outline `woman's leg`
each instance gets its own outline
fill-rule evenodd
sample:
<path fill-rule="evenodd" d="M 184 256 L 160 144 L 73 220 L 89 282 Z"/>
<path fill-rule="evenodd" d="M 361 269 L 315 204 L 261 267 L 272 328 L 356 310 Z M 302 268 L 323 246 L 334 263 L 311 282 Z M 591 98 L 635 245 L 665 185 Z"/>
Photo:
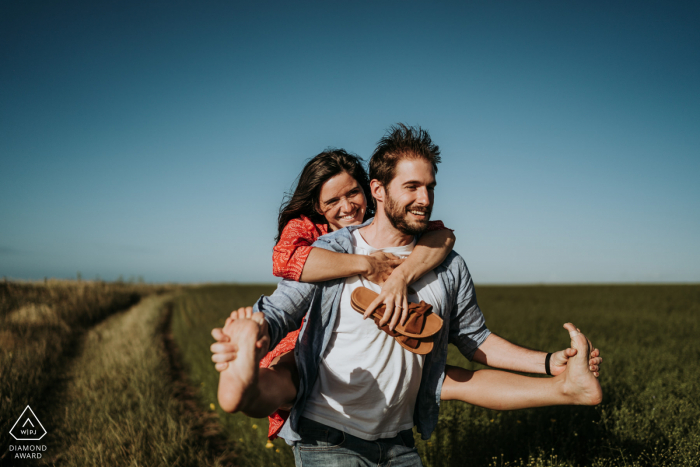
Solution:
<path fill-rule="evenodd" d="M 219 401 L 222 408 L 228 412 L 242 412 L 251 417 L 259 418 L 271 415 L 279 409 L 290 410 L 298 392 L 299 378 L 293 350 L 295 346 L 299 331 L 292 332 L 283 338 L 273 350 L 267 353 L 267 348 L 256 334 L 264 319 L 262 313 L 253 313 L 252 307 L 246 307 L 233 311 L 226 321 L 224 329 L 217 328 L 212 330 L 212 335 L 217 342 L 210 347 L 213 353 L 212 359 L 220 373 L 219 391 Z M 232 336 L 223 331 L 231 332 L 236 326 L 236 321 L 247 330 L 234 332 L 237 345 L 231 346 Z"/>
<path fill-rule="evenodd" d="M 598 380 L 588 368 L 589 347 L 587 339 L 581 333 L 572 338 L 572 347 L 577 349 L 577 354 L 569 359 L 566 370 L 558 376 L 550 378 L 542 378 L 530 377 L 502 371 L 489 369 L 474 371 L 447 365 L 446 376 L 442 387 L 441 400 L 458 400 L 482 407 L 495 410 L 513 410 L 555 405 L 596 405 L 602 401 L 602 392 Z"/>
<path fill-rule="evenodd" d="M 288 352 L 279 357 L 267 368 L 260 368 L 259 372 L 257 397 L 250 399 L 240 410 L 250 417 L 259 418 L 272 415 L 277 409 L 290 410 L 297 395 L 299 380 L 297 368 L 293 352 Z"/>
<path fill-rule="evenodd" d="M 266 337 L 259 336 L 260 324 L 257 319 L 243 318 L 228 320 L 223 332 L 235 350 L 233 354 L 223 354 L 227 359 L 227 367 L 221 371 L 218 390 L 219 403 L 223 410 L 232 413 L 240 411 L 251 417 L 263 417 L 272 414 L 281 406 L 287 405 L 295 401 L 298 385 L 298 376 L 293 352 L 288 352 L 280 355 L 273 360 L 268 368 L 260 368 L 260 363 L 267 352 Z M 221 359 L 215 356 L 212 358 L 218 363 Z"/>

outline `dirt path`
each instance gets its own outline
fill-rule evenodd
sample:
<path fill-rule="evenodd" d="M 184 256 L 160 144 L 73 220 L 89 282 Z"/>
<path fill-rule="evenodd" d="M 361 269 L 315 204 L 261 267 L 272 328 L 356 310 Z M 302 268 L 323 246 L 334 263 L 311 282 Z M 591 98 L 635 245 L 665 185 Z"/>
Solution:
<path fill-rule="evenodd" d="M 48 404 L 51 408 L 44 463 L 81 466 L 90 465 L 169 465 L 224 465 L 225 456 L 221 454 L 220 442 L 213 436 L 205 436 L 208 422 L 176 397 L 182 390 L 174 380 L 174 367 L 162 335 L 169 319 L 168 304 L 169 296 L 149 296 L 127 311 L 109 317 L 87 332 L 75 358 L 68 363 L 64 380 L 56 387 Z"/>

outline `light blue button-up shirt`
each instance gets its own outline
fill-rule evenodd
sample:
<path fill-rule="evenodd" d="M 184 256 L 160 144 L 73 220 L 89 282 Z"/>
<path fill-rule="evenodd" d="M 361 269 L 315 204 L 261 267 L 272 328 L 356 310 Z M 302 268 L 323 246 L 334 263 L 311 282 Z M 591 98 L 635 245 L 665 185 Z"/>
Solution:
<path fill-rule="evenodd" d="M 345 278 L 318 283 L 307 283 L 282 280 L 273 294 L 269 297 L 261 296 L 253 310 L 263 312 L 269 325 L 270 348 L 274 348 L 285 335 L 303 326 L 300 336 L 294 351 L 300 379 L 297 397 L 288 419 L 279 435 L 292 445 L 301 439 L 297 431 L 299 419 L 304 412 L 306 401 L 316 380 L 320 363 L 329 342 L 340 308 L 340 300 Z M 471 360 L 475 351 L 490 334 L 476 299 L 472 278 L 462 257 L 453 251 L 435 270 L 438 278 L 438 286 L 445 308 L 437 311 L 445 322 L 435 338 L 433 351 L 426 356 L 414 414 L 414 423 L 424 439 L 428 439 L 437 425 L 441 390 L 445 375 L 445 368 L 449 343 L 456 345 L 462 354 Z M 312 246 L 336 252 L 349 253 L 353 251 L 351 231 L 371 224 L 371 219 L 360 225 L 348 227 L 320 237 Z"/>

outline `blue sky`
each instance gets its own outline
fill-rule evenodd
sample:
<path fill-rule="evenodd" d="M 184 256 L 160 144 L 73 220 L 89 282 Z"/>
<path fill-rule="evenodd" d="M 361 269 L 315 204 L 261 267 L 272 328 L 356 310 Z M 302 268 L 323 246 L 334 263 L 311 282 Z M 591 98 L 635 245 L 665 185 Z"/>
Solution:
<path fill-rule="evenodd" d="M 75 277 L 111 279 L 141 275 L 148 281 L 202 282 L 207 281 L 272 282 L 271 253 L 279 204 L 307 159 L 329 146 L 342 147 L 367 158 L 388 126 L 399 121 L 427 128 L 442 151 L 434 216 L 456 230 L 458 249 L 478 283 L 700 282 L 700 5 L 696 2 L 333 2 L 2 2 L 0 12 L 0 275 L 14 278 Z"/>

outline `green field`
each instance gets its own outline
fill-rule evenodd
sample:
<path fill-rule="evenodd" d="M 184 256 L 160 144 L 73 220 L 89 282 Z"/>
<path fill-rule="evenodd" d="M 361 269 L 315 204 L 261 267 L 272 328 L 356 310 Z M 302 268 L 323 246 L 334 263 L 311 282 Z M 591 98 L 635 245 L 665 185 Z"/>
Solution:
<path fill-rule="evenodd" d="M 601 378 L 605 401 L 597 407 L 557 407 L 507 412 L 496 412 L 456 402 L 442 404 L 439 427 L 429 441 L 418 441 L 419 451 L 426 466 L 464 465 L 485 466 L 525 465 L 540 466 L 687 466 L 700 465 L 700 407 L 697 396 L 700 392 L 700 286 L 486 286 L 477 288 L 478 299 L 491 330 L 515 343 L 534 348 L 553 351 L 568 347 L 568 335 L 560 326 L 570 320 L 582 329 L 602 351 L 604 362 Z M 175 300 L 172 329 L 191 381 L 198 389 L 202 408 L 216 412 L 235 452 L 238 465 L 293 465 L 291 450 L 280 440 L 266 448 L 267 421 L 223 413 L 216 403 L 217 374 L 210 359 L 211 327 L 220 327 L 231 309 L 251 304 L 262 294 L 271 292 L 274 287 L 225 285 L 190 289 Z M 474 367 L 455 350 L 451 348 L 448 363 Z"/>
<path fill-rule="evenodd" d="M 269 294 L 274 290 L 274 286 L 213 286 L 190 289 L 175 301 L 171 325 L 171 329 L 192 385 L 198 388 L 202 407 L 217 414 L 226 434 L 230 437 L 232 447 L 236 456 L 236 466 L 261 466 L 294 465 L 291 449 L 280 439 L 275 440 L 272 447 L 267 448 L 268 419 L 251 419 L 242 414 L 228 414 L 219 408 L 217 399 L 218 375 L 211 360 L 211 354 L 209 347 L 214 341 L 210 334 L 212 327 L 221 327 L 232 309 L 244 304 L 249 305 L 258 299 L 262 293 Z"/>
<path fill-rule="evenodd" d="M 253 303 L 261 294 L 273 292 L 274 286 L 227 285 L 179 288 L 120 283 L 49 281 L 45 283 L 0 283 L 0 429 L 0 465 L 260 466 L 293 465 L 291 451 L 283 441 L 266 442 L 267 420 L 227 414 L 218 408 L 216 393 L 218 377 L 210 358 L 211 329 L 220 325 L 232 309 Z M 700 387 L 700 286 L 618 286 L 478 287 L 477 294 L 491 330 L 521 345 L 552 351 L 568 346 L 568 335 L 560 326 L 568 320 L 578 325 L 603 352 L 604 362 L 601 378 L 605 400 L 599 407 L 558 407 L 498 413 L 457 402 L 443 403 L 438 429 L 429 440 L 417 442 L 426 466 L 700 466 L 700 405 L 697 397 Z M 49 432 L 40 443 L 48 446 L 41 460 L 17 460 L 8 447 L 17 443 L 6 433 L 28 403 Z M 471 366 L 452 348 L 449 363 Z"/>

